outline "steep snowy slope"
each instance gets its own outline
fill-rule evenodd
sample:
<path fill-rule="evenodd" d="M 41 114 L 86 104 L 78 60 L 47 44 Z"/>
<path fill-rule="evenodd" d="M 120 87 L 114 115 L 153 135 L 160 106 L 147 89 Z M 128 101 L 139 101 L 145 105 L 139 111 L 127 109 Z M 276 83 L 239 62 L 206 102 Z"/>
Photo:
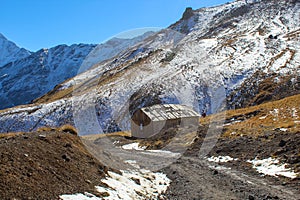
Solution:
<path fill-rule="evenodd" d="M 17 45 L 12 42 L 8 40 L 0 33 L 0 67 L 2 67 L 4 65 L 17 59 L 20 59 L 28 56 L 32 53 L 27 50 L 23 48 L 19 48 Z"/>
<path fill-rule="evenodd" d="M 86 70 L 97 63 L 110 58 L 116 55 L 131 46 L 139 42 L 153 33 L 149 32 L 141 36 L 130 39 L 124 39 L 114 38 L 103 44 L 98 45 L 76 44 L 69 46 L 65 45 L 61 45 L 48 49 L 42 49 L 37 52 L 31 54 L 30 56 L 15 60 L 7 64 L 0 68 L 0 96 L 1 100 L 0 109 L 28 103 L 52 90 L 56 85 Z"/>
<path fill-rule="evenodd" d="M 95 64 L 100 62 L 114 57 L 118 55 L 118 54 L 132 46 L 133 46 L 142 41 L 146 38 L 156 33 L 152 31 L 148 31 L 141 35 L 133 38 L 128 39 L 115 37 L 102 44 L 97 45 L 88 56 L 89 57 L 86 57 L 81 66 L 80 69 L 81 72 L 85 71 L 89 68 Z"/>
<path fill-rule="evenodd" d="M 299 50 L 300 18 L 299 14 L 300 2 L 293 0 L 263 0 L 254 2 L 236 1 L 220 6 L 195 10 L 187 9 L 182 19 L 176 23 L 132 47 L 115 57 L 95 65 L 89 70 L 61 84 L 55 90 L 41 98 L 34 105 L 2 111 L 0 117 L 1 131 L 31 130 L 41 126 L 58 126 L 65 123 L 75 123 L 81 135 L 95 133 L 108 132 L 120 129 L 129 130 L 129 115 L 140 107 L 157 103 L 180 103 L 192 106 L 198 111 L 205 110 L 209 113 L 213 113 L 225 108 L 225 100 L 237 89 L 243 86 L 246 80 L 252 80 L 245 90 L 258 82 L 263 81 L 264 77 L 259 75 L 257 80 L 254 75 L 261 72 L 274 77 L 269 81 L 278 83 L 287 76 L 297 84 L 300 71 L 300 54 Z M 239 100 L 244 94 L 235 91 L 232 100 Z"/>

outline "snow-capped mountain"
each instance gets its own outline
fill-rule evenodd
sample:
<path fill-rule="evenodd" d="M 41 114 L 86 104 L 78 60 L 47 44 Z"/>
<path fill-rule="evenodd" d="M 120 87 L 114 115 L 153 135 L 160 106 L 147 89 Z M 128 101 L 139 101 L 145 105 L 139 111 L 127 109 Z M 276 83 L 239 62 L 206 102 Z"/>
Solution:
<path fill-rule="evenodd" d="M 96 45 L 90 45 L 80 44 L 78 45 L 73 45 L 69 46 L 65 45 L 61 45 L 48 49 L 42 49 L 24 58 L 19 59 L 9 63 L 0 68 L 0 77 L 1 75 L 0 89 L 1 103 L 0 108 L 5 108 L 28 103 L 34 99 L 48 92 L 57 84 L 77 74 L 78 66 L 80 66 L 84 59 L 95 46 Z"/>
<path fill-rule="evenodd" d="M 275 83 L 280 87 L 281 83 L 293 82 L 295 92 L 299 87 L 300 61 L 299 42 L 300 26 L 300 2 L 295 0 L 279 0 L 243 1 L 239 0 L 219 6 L 195 10 L 187 9 L 182 18 L 176 23 L 152 36 L 151 36 L 123 51 L 113 58 L 98 63 L 88 70 L 61 84 L 57 88 L 38 100 L 35 104 L 6 110 L 0 113 L 0 132 L 13 131 L 27 131 L 35 129 L 41 126 L 59 126 L 66 123 L 75 124 L 81 134 L 108 132 L 120 129 L 128 130 L 130 113 L 143 106 L 159 103 L 179 103 L 193 106 L 196 111 L 204 110 L 208 113 L 218 112 L 220 108 L 224 108 L 224 102 L 229 96 L 231 100 L 230 104 L 242 105 L 244 94 L 240 91 L 250 91 L 253 95 L 252 99 L 260 95 L 259 91 L 260 83 L 268 78 L 269 86 Z"/>
<path fill-rule="evenodd" d="M 1 102 L 0 109 L 28 103 L 52 90 L 56 85 L 86 70 L 90 67 L 97 63 L 115 56 L 119 53 L 147 37 L 153 33 L 149 32 L 141 36 L 130 39 L 125 39 L 113 38 L 105 43 L 100 45 L 86 44 L 76 44 L 69 46 L 65 45 L 61 45 L 48 49 L 42 49 L 28 56 L 20 54 L 23 50 L 19 50 L 20 53 L 15 56 L 7 57 L 6 62 L 11 61 L 0 68 L 0 94 Z M 10 46 L 7 51 L 2 51 L 8 54 L 13 51 L 14 44 L 7 42 Z"/>
<path fill-rule="evenodd" d="M 0 67 L 10 62 L 29 56 L 32 53 L 27 50 L 23 48 L 19 48 L 16 44 L 12 42 L 7 39 L 0 33 Z"/>

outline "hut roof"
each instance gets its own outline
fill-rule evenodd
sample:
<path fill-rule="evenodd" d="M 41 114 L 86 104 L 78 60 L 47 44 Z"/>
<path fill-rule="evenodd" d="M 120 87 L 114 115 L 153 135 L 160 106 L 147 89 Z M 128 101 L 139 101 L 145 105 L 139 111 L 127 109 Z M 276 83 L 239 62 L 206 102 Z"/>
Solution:
<path fill-rule="evenodd" d="M 183 105 L 175 104 L 161 104 L 163 105 L 158 104 L 153 106 L 141 108 L 142 112 L 143 112 L 153 121 L 161 121 L 166 120 L 183 118 L 192 117 L 200 117 L 200 115 L 191 108 L 187 106 Z"/>

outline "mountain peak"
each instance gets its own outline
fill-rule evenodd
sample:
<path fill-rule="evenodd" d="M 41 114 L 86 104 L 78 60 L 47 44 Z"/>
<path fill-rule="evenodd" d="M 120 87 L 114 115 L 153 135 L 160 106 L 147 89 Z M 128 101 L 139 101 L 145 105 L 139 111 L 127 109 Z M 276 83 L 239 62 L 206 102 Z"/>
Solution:
<path fill-rule="evenodd" d="M 0 33 L 0 39 L 6 39 L 7 40 L 4 36 L 4 35 Z"/>
<path fill-rule="evenodd" d="M 23 48 L 18 47 L 16 44 L 7 39 L 4 35 L 0 33 L 0 48 L 1 46 L 0 53 L 0 67 L 1 67 L 17 59 L 23 58 L 26 57 L 31 54 L 29 51 Z"/>
<path fill-rule="evenodd" d="M 183 14 L 182 19 L 183 20 L 187 20 L 193 16 L 194 15 L 193 10 L 191 7 L 187 7 Z"/>

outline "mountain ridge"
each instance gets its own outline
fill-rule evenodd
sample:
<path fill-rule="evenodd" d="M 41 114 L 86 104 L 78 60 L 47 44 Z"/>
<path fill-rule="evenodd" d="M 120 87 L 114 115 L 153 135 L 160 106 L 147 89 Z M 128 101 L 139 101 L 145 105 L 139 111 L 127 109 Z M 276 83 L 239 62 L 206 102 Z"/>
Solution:
<path fill-rule="evenodd" d="M 130 108 L 131 113 L 138 108 L 156 103 L 178 103 L 190 105 L 197 111 L 206 110 L 208 114 L 218 112 L 219 107 L 231 93 L 237 90 L 258 71 L 276 75 L 270 83 L 277 81 L 276 74 L 283 77 L 293 73 L 296 77 L 299 72 L 299 42 L 296 38 L 299 34 L 299 1 L 265 1 L 248 4 L 238 1 L 211 8 L 204 8 L 193 11 L 194 15 L 186 20 L 182 20 L 146 39 L 113 58 L 96 64 L 89 70 L 61 84 L 57 90 L 36 101 L 35 104 L 20 108 L 6 110 L 0 114 L 0 122 L 4 130 L 32 130 L 41 126 L 59 126 L 65 123 L 74 123 L 74 112 L 78 111 L 95 113 L 95 116 L 87 114 L 86 119 L 81 117 L 78 125 L 87 131 L 92 117 L 98 120 L 100 126 L 94 131 L 103 132 L 112 132 L 120 129 L 125 130 L 131 129 L 128 125 L 129 116 L 126 112 L 126 106 Z M 261 81 L 254 78 L 252 82 L 243 86 L 245 90 L 250 90 L 252 85 Z M 246 97 L 242 92 L 235 92 L 236 97 L 231 99 L 242 99 Z M 14 118 L 21 119 L 16 124 Z M 94 109 L 88 105 L 95 105 Z M 74 106 L 79 109 L 74 111 Z"/>

